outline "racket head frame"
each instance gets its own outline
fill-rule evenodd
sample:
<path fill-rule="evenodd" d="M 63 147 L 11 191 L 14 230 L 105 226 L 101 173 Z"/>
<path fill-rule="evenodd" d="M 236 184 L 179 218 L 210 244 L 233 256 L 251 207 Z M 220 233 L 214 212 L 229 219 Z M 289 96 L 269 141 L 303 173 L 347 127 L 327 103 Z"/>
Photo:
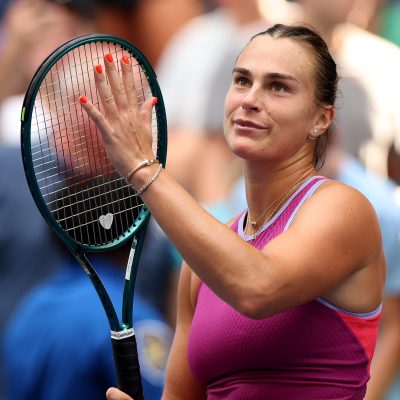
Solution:
<path fill-rule="evenodd" d="M 161 92 L 155 72 L 141 51 L 127 41 L 112 35 L 94 33 L 75 38 L 65 43 L 53 51 L 41 64 L 31 80 L 24 98 L 21 114 L 21 151 L 24 169 L 30 191 L 39 210 L 48 224 L 67 246 L 74 252 L 79 253 L 87 251 L 106 251 L 121 246 L 138 233 L 147 223 L 151 213 L 144 204 L 132 226 L 125 232 L 112 242 L 93 247 L 76 241 L 61 228 L 49 210 L 43 198 L 35 175 L 33 161 L 31 155 L 31 140 L 30 129 L 36 96 L 45 77 L 58 60 L 71 51 L 83 45 L 95 42 L 110 43 L 119 45 L 126 51 L 132 54 L 142 68 L 150 85 L 152 95 L 158 99 L 155 106 L 158 130 L 157 151 L 156 157 L 164 167 L 166 162 L 167 136 L 167 123 L 165 113 L 165 108 Z"/>

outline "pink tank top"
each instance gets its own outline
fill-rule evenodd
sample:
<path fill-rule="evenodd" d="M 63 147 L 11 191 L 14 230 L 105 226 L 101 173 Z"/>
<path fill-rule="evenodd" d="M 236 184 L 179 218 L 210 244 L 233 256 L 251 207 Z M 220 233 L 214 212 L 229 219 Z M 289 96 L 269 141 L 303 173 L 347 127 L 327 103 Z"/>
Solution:
<path fill-rule="evenodd" d="M 369 367 L 375 347 L 381 307 L 371 313 L 357 314 L 344 311 L 320 298 L 260 320 L 253 320 L 241 314 L 224 302 L 202 282 L 199 289 L 198 300 L 188 340 L 188 359 L 193 375 L 201 382 L 207 385 L 207 400 L 307 400 L 316 399 L 355 400 L 364 398 L 369 377 Z M 323 177 L 312 177 L 299 188 L 273 218 L 262 229 L 259 235 L 251 244 L 260 250 L 272 239 L 287 229 L 303 202 L 327 179 Z M 232 225 L 232 229 L 246 241 L 243 229 L 245 210 Z"/>

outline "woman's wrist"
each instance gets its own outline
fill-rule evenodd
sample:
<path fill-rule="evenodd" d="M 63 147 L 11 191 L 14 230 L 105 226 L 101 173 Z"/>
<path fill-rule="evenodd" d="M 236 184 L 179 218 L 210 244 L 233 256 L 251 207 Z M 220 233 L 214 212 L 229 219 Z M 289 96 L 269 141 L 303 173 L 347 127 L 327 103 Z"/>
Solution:
<path fill-rule="evenodd" d="M 137 191 L 139 195 L 146 191 L 151 184 L 157 179 L 161 171 L 162 167 L 161 163 L 152 163 L 145 167 L 140 168 L 133 174 L 128 182 Z"/>
<path fill-rule="evenodd" d="M 157 170 L 153 176 L 144 184 L 139 188 L 137 190 L 137 195 L 140 196 L 141 196 L 158 177 L 161 172 L 162 168 L 162 165 L 160 164 L 157 169 Z"/>
<path fill-rule="evenodd" d="M 137 173 L 140 169 L 151 166 L 151 165 L 155 164 L 159 164 L 159 161 L 156 159 L 144 159 L 144 160 L 140 162 L 127 174 L 126 179 L 129 183 L 135 173 Z"/>

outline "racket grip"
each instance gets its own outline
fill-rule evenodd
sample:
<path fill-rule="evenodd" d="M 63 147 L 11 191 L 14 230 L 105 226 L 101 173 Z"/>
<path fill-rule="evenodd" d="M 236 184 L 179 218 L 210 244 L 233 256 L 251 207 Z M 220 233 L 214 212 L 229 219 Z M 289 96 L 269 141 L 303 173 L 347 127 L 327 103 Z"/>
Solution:
<path fill-rule="evenodd" d="M 116 372 L 117 384 L 118 388 L 130 396 L 135 400 L 144 400 L 138 356 L 136 340 L 134 333 L 127 337 L 119 338 L 115 338 L 113 334 L 111 339 Z M 122 332 L 116 332 L 117 334 Z"/>

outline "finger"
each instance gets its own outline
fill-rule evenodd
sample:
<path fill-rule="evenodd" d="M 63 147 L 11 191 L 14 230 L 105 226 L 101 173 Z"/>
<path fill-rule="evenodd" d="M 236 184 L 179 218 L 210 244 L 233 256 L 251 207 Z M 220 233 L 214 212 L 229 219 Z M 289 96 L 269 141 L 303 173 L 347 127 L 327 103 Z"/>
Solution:
<path fill-rule="evenodd" d="M 127 106 L 128 102 L 127 98 L 124 84 L 118 72 L 111 53 L 108 53 L 104 58 L 106 71 L 109 81 L 112 93 L 113 93 L 118 108 L 122 108 Z"/>
<path fill-rule="evenodd" d="M 115 388 L 109 388 L 106 393 L 107 399 L 110 400 L 133 400 L 131 397 L 119 390 Z"/>
<path fill-rule="evenodd" d="M 138 97 L 133 70 L 129 56 L 124 55 L 121 60 L 122 77 L 129 106 L 130 107 L 137 111 L 139 107 L 138 104 Z"/>
<path fill-rule="evenodd" d="M 106 118 L 104 116 L 85 96 L 80 96 L 79 101 L 91 120 L 94 122 L 101 133 L 104 141 L 111 135 L 112 129 Z"/>
<path fill-rule="evenodd" d="M 141 121 L 147 126 L 151 128 L 150 129 L 151 131 L 152 119 L 152 113 L 153 107 L 157 104 L 157 100 L 159 100 L 155 97 L 154 97 L 147 99 L 143 104 L 139 113 Z"/>
<path fill-rule="evenodd" d="M 96 86 L 97 88 L 102 105 L 103 105 L 106 116 L 112 118 L 118 116 L 118 108 L 113 94 L 107 81 L 106 76 L 101 65 L 100 64 L 95 67 L 94 72 Z"/>

